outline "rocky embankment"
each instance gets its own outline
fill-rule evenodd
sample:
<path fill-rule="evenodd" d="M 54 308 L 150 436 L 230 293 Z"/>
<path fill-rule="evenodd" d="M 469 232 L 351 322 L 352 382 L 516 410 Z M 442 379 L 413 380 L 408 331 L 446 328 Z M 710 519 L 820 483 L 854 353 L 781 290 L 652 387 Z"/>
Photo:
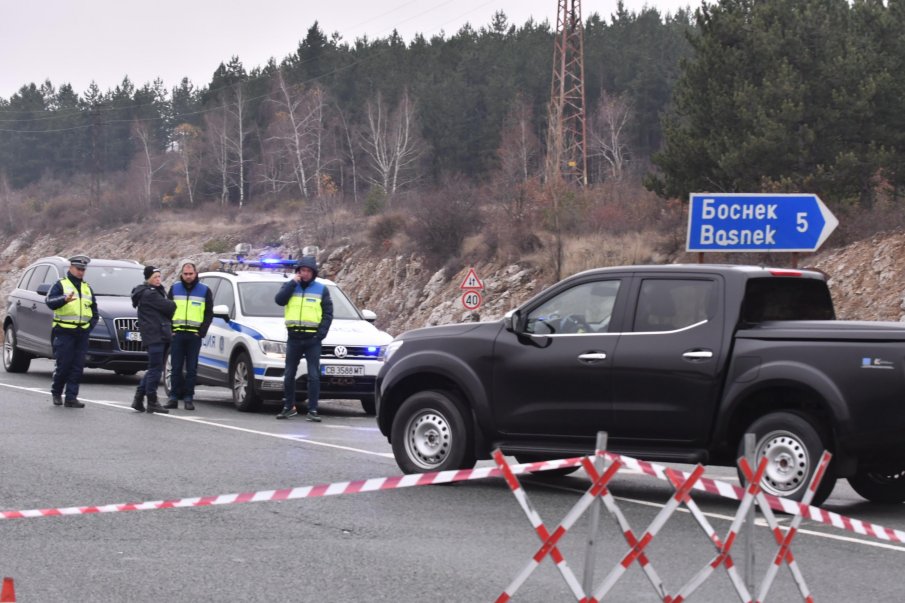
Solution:
<path fill-rule="evenodd" d="M 466 265 L 454 274 L 427 269 L 419 255 L 376 251 L 368 244 L 347 239 L 320 251 L 321 275 L 338 282 L 358 306 L 378 313 L 377 326 L 395 335 L 411 328 L 449 323 L 496 319 L 549 284 L 549 273 L 526 264 L 498 264 L 491 261 L 475 263 L 474 268 L 484 285 L 482 305 L 476 312 L 464 309 L 460 285 L 469 269 Z M 55 236 L 26 233 L 0 238 L 0 300 L 5 311 L 7 296 L 30 263 L 41 257 L 55 255 L 67 257 L 80 251 L 94 257 L 129 259 L 161 267 L 165 283 L 173 282 L 180 258 L 193 258 L 202 271 L 219 268 L 219 258 L 230 257 L 230 252 L 218 253 L 203 251 L 212 239 L 231 243 L 246 241 L 253 245 L 253 253 L 297 253 L 296 246 L 287 242 L 305 240 L 301 232 L 288 232 L 278 237 L 287 243 L 278 247 L 261 247 L 254 235 L 266 226 L 273 240 L 273 224 L 213 222 L 200 231 L 193 222 L 175 226 L 173 221 L 163 221 L 159 226 L 131 225 L 96 233 Z M 819 268 L 828 274 L 839 319 L 905 321 L 905 234 L 885 234 L 804 259 L 799 265 Z"/>

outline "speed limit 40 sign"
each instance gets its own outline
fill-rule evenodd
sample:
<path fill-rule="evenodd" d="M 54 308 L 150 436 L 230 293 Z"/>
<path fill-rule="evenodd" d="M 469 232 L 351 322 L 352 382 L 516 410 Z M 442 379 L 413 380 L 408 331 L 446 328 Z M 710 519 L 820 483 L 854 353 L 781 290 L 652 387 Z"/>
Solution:
<path fill-rule="evenodd" d="M 479 291 L 470 290 L 463 293 L 461 300 L 464 307 L 469 310 L 476 310 L 482 305 L 482 297 Z"/>

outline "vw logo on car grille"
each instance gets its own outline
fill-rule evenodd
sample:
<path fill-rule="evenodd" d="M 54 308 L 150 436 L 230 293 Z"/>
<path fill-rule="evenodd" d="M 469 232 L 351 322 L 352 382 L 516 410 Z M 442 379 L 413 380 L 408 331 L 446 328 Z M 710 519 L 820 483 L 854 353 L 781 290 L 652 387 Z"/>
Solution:
<path fill-rule="evenodd" d="M 347 348 L 344 346 L 338 345 L 340 346 L 335 346 L 334 351 L 334 356 L 341 359 L 346 357 L 348 353 Z"/>

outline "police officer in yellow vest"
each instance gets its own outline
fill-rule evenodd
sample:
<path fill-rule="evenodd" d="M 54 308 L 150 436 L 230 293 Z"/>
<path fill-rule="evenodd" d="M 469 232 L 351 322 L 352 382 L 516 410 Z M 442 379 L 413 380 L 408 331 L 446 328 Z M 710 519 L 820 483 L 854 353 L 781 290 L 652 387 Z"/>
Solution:
<path fill-rule="evenodd" d="M 318 412 L 320 385 L 320 364 L 321 342 L 326 336 L 333 319 L 333 305 L 329 290 L 317 277 L 318 270 L 315 256 L 303 256 L 297 265 L 293 278 L 283 285 L 275 297 L 275 303 L 285 307 L 284 316 L 288 334 L 285 359 L 283 409 L 275 418 L 287 419 L 297 414 L 295 406 L 296 375 L 300 360 L 304 356 L 307 362 L 307 375 L 308 421 L 321 422 Z"/>
<path fill-rule="evenodd" d="M 75 408 L 83 408 L 84 404 L 77 399 L 89 341 L 89 334 L 98 321 L 97 304 L 90 286 L 84 280 L 85 271 L 91 259 L 84 255 L 77 255 L 69 258 L 70 266 L 67 275 L 55 283 L 49 291 L 45 301 L 48 307 L 54 311 L 52 334 L 52 345 L 55 362 L 51 391 L 54 405 Z"/>
<path fill-rule="evenodd" d="M 178 400 L 183 400 L 185 410 L 194 410 L 193 398 L 200 352 L 202 340 L 206 335 L 213 318 L 213 303 L 211 289 L 198 281 L 198 273 L 195 263 L 189 259 L 185 259 L 180 262 L 179 279 L 170 287 L 167 297 L 175 302 L 177 308 L 172 318 L 173 336 L 170 346 L 171 385 L 167 402 L 164 407 L 168 409 L 178 409 Z"/>

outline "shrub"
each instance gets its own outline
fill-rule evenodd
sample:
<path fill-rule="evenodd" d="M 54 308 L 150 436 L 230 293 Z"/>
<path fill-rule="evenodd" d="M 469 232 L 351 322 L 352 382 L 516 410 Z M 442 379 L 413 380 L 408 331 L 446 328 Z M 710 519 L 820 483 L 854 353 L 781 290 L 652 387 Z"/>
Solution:
<path fill-rule="evenodd" d="M 233 247 L 230 242 L 224 239 L 216 238 L 208 240 L 204 243 L 202 249 L 204 252 L 217 253 L 225 253 Z"/>

